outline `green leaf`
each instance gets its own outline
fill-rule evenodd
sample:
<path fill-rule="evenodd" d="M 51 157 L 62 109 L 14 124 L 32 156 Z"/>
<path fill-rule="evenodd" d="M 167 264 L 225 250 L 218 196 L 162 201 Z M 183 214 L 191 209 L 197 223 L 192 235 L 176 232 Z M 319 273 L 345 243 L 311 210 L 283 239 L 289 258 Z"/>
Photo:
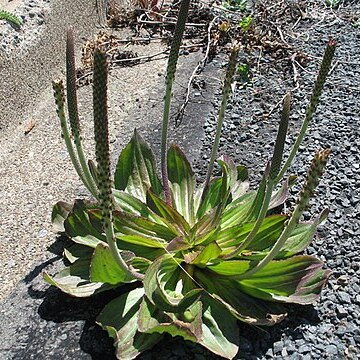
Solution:
<path fill-rule="evenodd" d="M 125 235 L 117 234 L 116 237 L 119 240 L 126 243 L 137 245 L 144 247 L 151 248 L 160 249 L 164 250 L 166 248 L 167 244 L 160 239 L 156 239 L 140 235 L 133 234 Z"/>
<path fill-rule="evenodd" d="M 316 226 L 313 224 L 300 223 L 302 224 L 298 224 L 286 242 L 278 255 L 278 258 L 286 258 L 294 255 L 303 251 L 311 242 L 314 235 L 316 231 Z"/>
<path fill-rule="evenodd" d="M 184 268 L 181 264 L 181 260 L 173 257 L 169 254 L 165 254 L 157 259 L 150 265 L 145 274 L 145 277 L 143 282 L 146 296 L 150 301 L 160 309 L 164 311 L 177 313 L 185 311 L 186 309 L 200 297 L 201 289 L 195 288 L 194 284 L 191 279 L 189 273 L 185 273 Z"/>
<path fill-rule="evenodd" d="M 129 235 L 127 236 L 123 236 L 117 237 L 117 244 L 119 249 L 133 252 L 137 257 L 142 257 L 152 261 L 165 253 L 165 249 L 161 247 L 153 247 L 147 245 L 154 245 L 150 240 L 147 244 L 146 240 L 148 239 L 133 235 Z"/>
<path fill-rule="evenodd" d="M 64 255 L 69 262 L 72 263 L 79 259 L 90 259 L 92 256 L 94 250 L 93 249 L 83 245 L 77 244 L 73 245 L 67 249 L 65 247 L 64 251 Z"/>
<path fill-rule="evenodd" d="M 239 285 L 242 290 L 252 296 L 265 300 L 295 303 L 302 304 L 311 304 L 318 298 L 322 289 L 330 274 L 330 271 L 322 269 L 323 263 L 319 260 L 313 257 L 312 256 L 296 256 L 283 260 L 276 260 L 272 261 L 260 271 L 256 273 L 248 279 L 240 281 Z"/>
<path fill-rule="evenodd" d="M 87 204 L 80 200 L 76 200 L 74 206 L 72 210 L 69 214 L 64 224 L 65 232 L 74 242 L 94 248 L 101 242 L 106 242 L 105 235 L 98 229 L 102 227 L 98 219 L 98 226 L 94 226 L 95 224 L 90 219 L 90 218 L 87 210 L 96 208 L 96 205 Z"/>
<path fill-rule="evenodd" d="M 242 225 L 248 217 L 248 214 L 254 201 L 256 194 L 254 191 L 252 191 L 245 194 L 234 201 L 228 204 L 223 213 L 221 218 L 220 223 L 221 228 L 226 228 L 231 227 L 237 225 Z"/>
<path fill-rule="evenodd" d="M 238 181 L 241 177 L 246 175 L 240 169 L 238 174 L 238 169 L 230 158 L 224 156 L 217 160 L 217 162 L 222 168 L 222 177 L 211 180 L 204 197 L 200 205 L 196 205 L 197 211 L 196 215 L 199 220 L 210 211 L 216 207 L 216 215 L 214 219 L 216 225 L 223 210 L 228 202 L 230 194 L 234 191 L 235 197 L 237 192 L 239 195 L 246 188 L 246 184 L 241 184 L 242 181 Z M 198 199 L 195 203 L 199 203 Z"/>
<path fill-rule="evenodd" d="M 216 209 L 212 209 L 211 211 L 207 213 L 191 228 L 189 236 L 190 242 L 194 245 L 200 244 L 204 245 L 212 241 L 211 238 L 218 230 L 218 225 L 216 220 L 217 218 L 217 213 Z"/>
<path fill-rule="evenodd" d="M 277 257 L 280 258 L 285 258 L 296 254 L 301 252 L 310 244 L 315 233 L 318 225 L 325 220 L 328 214 L 329 210 L 325 209 L 318 215 L 312 223 L 301 223 L 297 225 L 297 226 L 285 243 Z"/>
<path fill-rule="evenodd" d="M 226 307 L 221 305 L 218 301 L 206 296 L 203 300 L 203 319 L 202 330 L 203 336 L 199 343 L 214 353 L 228 359 L 233 359 L 237 354 L 239 346 L 239 332 L 236 319 Z"/>
<path fill-rule="evenodd" d="M 151 303 L 148 299 L 144 298 L 140 308 L 138 325 L 139 323 L 139 331 L 149 333 L 161 333 L 168 332 L 172 337 L 180 336 L 184 339 L 194 342 L 199 342 L 202 334 L 202 323 L 201 319 L 202 315 L 202 309 L 201 302 L 197 301 L 184 311 L 186 315 L 182 314 L 167 313 L 162 311 L 155 305 Z"/>
<path fill-rule="evenodd" d="M 247 213 L 246 222 L 253 221 L 257 219 L 261 209 L 263 202 L 265 196 L 267 183 L 268 175 L 268 174 L 270 170 L 270 163 L 268 163 L 263 177 L 259 185 L 259 187 L 256 193 L 256 195 L 252 202 L 251 206 Z"/>
<path fill-rule="evenodd" d="M 173 227 L 168 227 L 143 217 L 134 215 L 118 211 L 113 212 L 113 218 L 115 231 L 125 234 L 140 234 L 151 237 L 158 240 L 162 243 L 167 242 L 171 240 L 178 235 L 178 234 Z"/>
<path fill-rule="evenodd" d="M 189 224 L 194 224 L 194 201 L 195 181 L 195 177 L 190 164 L 186 157 L 179 147 L 173 144 L 168 151 L 167 156 L 168 177 L 170 182 L 170 188 L 174 207 L 184 218 Z"/>
<path fill-rule="evenodd" d="M 138 331 L 138 318 L 140 306 L 143 298 L 144 292 L 142 288 L 137 288 L 127 293 L 122 295 L 108 303 L 97 318 L 97 322 L 114 340 L 114 345 L 116 349 L 116 355 L 117 359 L 124 360 L 134 359 L 142 352 L 153 347 L 156 343 L 160 341 L 162 336 L 159 334 L 146 334 Z"/>
<path fill-rule="evenodd" d="M 236 166 L 237 172 L 237 181 L 245 182 L 246 181 L 249 179 L 249 175 L 248 171 L 246 167 L 242 165 L 238 165 Z"/>
<path fill-rule="evenodd" d="M 235 278 L 235 277 L 244 273 L 249 270 L 252 266 L 252 262 L 251 261 L 243 260 L 225 260 L 213 265 L 208 265 L 207 269 L 214 272 L 218 275 L 222 276 Z"/>
<path fill-rule="evenodd" d="M 219 200 L 214 212 L 214 214 L 211 214 L 212 219 L 208 226 L 209 227 L 216 228 L 219 224 L 222 215 L 227 203 L 231 200 L 230 196 L 231 192 L 231 188 L 232 188 L 237 178 L 237 171 L 236 167 L 232 161 L 227 157 L 223 156 L 216 161 L 222 167 L 222 173 L 221 186 L 219 190 Z M 210 214 L 206 214 L 205 217 L 208 215 Z"/>
<path fill-rule="evenodd" d="M 117 262 L 115 261 L 111 252 L 107 244 L 101 243 L 97 245 L 93 254 L 90 266 L 90 278 L 92 282 L 98 282 L 107 283 L 113 285 L 121 284 L 121 283 L 134 281 L 134 278 L 118 266 Z M 131 259 L 124 257 L 124 254 L 122 252 L 122 256 L 127 263 Z"/>
<path fill-rule="evenodd" d="M 162 248 L 168 244 L 166 243 L 178 235 L 177 234 L 172 226 L 170 228 L 146 218 L 120 211 L 113 211 L 113 218 L 114 230 L 118 238 L 125 239 L 127 234 L 129 239 L 133 238 L 130 235 L 134 235 L 133 239 L 140 238 L 144 238 L 144 246 L 158 247 Z M 101 210 L 93 210 L 89 212 L 100 221 L 101 218 Z"/>
<path fill-rule="evenodd" d="M 189 225 L 182 215 L 151 191 L 148 191 L 147 202 L 150 208 L 156 213 L 167 221 L 171 223 L 177 230 L 179 235 L 188 233 L 190 229 Z"/>
<path fill-rule="evenodd" d="M 234 185 L 231 190 L 232 201 L 234 201 L 244 195 L 249 189 L 249 181 L 245 180 L 236 180 Z"/>
<path fill-rule="evenodd" d="M 245 252 L 252 251 L 257 251 L 266 249 L 272 246 L 276 241 L 280 235 L 283 229 L 285 220 L 287 219 L 287 216 L 281 215 L 273 215 L 265 218 L 261 226 L 253 240 L 245 250 Z M 230 252 L 239 244 L 244 241 L 254 226 L 254 221 L 240 226 L 236 226 L 219 231 L 214 237 L 219 245 L 224 250 L 223 254 Z"/>
<path fill-rule="evenodd" d="M 128 213 L 132 213 L 138 215 L 148 218 L 149 218 L 152 212 L 151 211 L 146 204 L 133 196 L 129 194 L 124 191 L 116 190 L 118 189 L 113 189 L 113 193 L 115 202 L 116 209 L 120 208 L 122 210 Z"/>
<path fill-rule="evenodd" d="M 130 195 L 122 191 L 117 190 L 113 190 L 116 206 L 127 213 L 129 213 L 141 216 L 151 220 L 156 223 L 164 226 L 173 233 L 176 233 L 176 230 L 174 226 L 172 226 L 170 222 L 156 214 L 144 203 Z"/>
<path fill-rule="evenodd" d="M 73 264 L 59 272 L 56 276 L 52 277 L 45 272 L 43 274 L 44 280 L 51 285 L 55 286 L 64 292 L 70 295 L 77 297 L 87 297 L 97 293 L 111 289 L 113 286 L 99 282 L 91 282 L 89 274 L 90 259 L 78 259 Z"/>
<path fill-rule="evenodd" d="M 261 260 L 266 256 L 282 232 L 283 226 L 282 217 L 285 221 L 286 217 L 280 215 L 276 215 L 275 218 L 271 216 L 265 219 L 263 224 L 253 241 L 245 250 L 236 257 L 237 259 L 252 260 Z M 321 215 L 312 223 L 302 223 L 298 224 L 283 246 L 281 250 L 275 259 L 284 259 L 302 252 L 310 244 L 315 233 L 320 220 Z M 234 247 L 233 245 L 239 241 L 232 241 L 233 237 L 241 241 L 246 237 L 245 230 L 247 234 L 250 230 L 245 228 L 251 224 L 247 224 L 241 228 L 245 232 L 233 233 L 231 232 L 232 228 L 226 230 L 220 233 L 217 237 L 219 243 L 224 250 L 221 254 L 225 255 L 231 252 Z M 274 219 L 275 221 L 268 223 L 268 219 Z M 276 219 L 277 217 L 280 222 L 276 223 Z"/>
<path fill-rule="evenodd" d="M 212 242 L 206 246 L 204 248 L 200 253 L 191 263 L 192 264 L 196 264 L 197 266 L 204 267 L 212 260 L 218 258 L 222 250 L 221 249 L 216 242 L 217 241 Z"/>
<path fill-rule="evenodd" d="M 194 273 L 194 277 L 206 290 L 211 296 L 226 308 L 233 316 L 242 321 L 254 325 L 264 325 L 271 326 L 283 320 L 286 315 L 285 309 L 279 304 L 258 299 L 252 297 L 243 292 L 239 285 L 236 281 L 224 279 L 209 271 L 196 268 Z"/>
<path fill-rule="evenodd" d="M 154 156 L 150 148 L 147 144 L 135 130 L 132 138 L 127 146 L 123 150 L 120 155 L 116 168 L 115 177 L 115 188 L 119 190 L 124 190 L 138 199 L 144 202 L 146 201 L 146 193 L 150 188 L 156 194 L 160 194 L 162 190 L 162 187 L 159 179 L 156 173 L 156 168 Z"/>
<path fill-rule="evenodd" d="M 219 211 L 220 215 L 227 204 L 231 190 L 234 186 L 237 179 L 237 169 L 235 165 L 231 159 L 225 156 L 223 156 L 216 162 L 221 166 L 222 170 L 222 179 L 221 194 L 221 198 L 218 207 L 220 207 Z"/>
<path fill-rule="evenodd" d="M 198 205 L 194 207 L 197 209 L 196 217 L 198 219 L 202 218 L 205 214 L 214 208 L 218 205 L 221 199 L 221 192 L 220 192 L 222 184 L 222 178 L 215 178 L 210 181 L 208 189 L 202 202 L 200 206 Z M 196 203 L 199 203 L 203 190 L 204 189 L 200 188 L 196 195 L 197 199 Z"/>
<path fill-rule="evenodd" d="M 73 205 L 62 201 L 59 201 L 54 205 L 51 216 L 51 220 L 53 224 L 56 231 L 62 232 L 65 230 L 64 226 L 64 222 L 69 214 L 73 207 Z"/>

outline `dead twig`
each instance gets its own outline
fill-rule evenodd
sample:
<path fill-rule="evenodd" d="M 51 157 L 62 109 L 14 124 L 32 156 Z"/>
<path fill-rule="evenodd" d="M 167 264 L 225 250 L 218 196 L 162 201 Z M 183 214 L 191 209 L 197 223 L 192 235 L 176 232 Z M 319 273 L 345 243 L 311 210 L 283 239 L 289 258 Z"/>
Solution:
<path fill-rule="evenodd" d="M 161 25 L 176 25 L 176 21 L 172 21 L 164 20 L 165 21 L 141 20 L 139 17 L 138 23 L 141 24 Z M 208 24 L 190 23 L 186 23 L 185 26 L 190 27 L 204 27 Z"/>
<path fill-rule="evenodd" d="M 135 61 L 144 60 L 148 61 L 149 60 L 161 55 L 164 55 L 169 50 L 167 49 L 164 50 L 150 55 L 145 55 L 131 58 L 127 58 L 114 60 L 111 61 L 111 64 L 115 64 L 118 63 Z"/>
<path fill-rule="evenodd" d="M 294 53 L 290 58 L 292 65 L 294 76 L 293 74 L 293 79 L 295 86 L 294 90 L 293 88 L 292 91 L 293 91 L 297 90 L 300 86 L 298 80 L 298 73 L 296 65 L 296 59 L 297 53 Z"/>
<path fill-rule="evenodd" d="M 34 120 L 30 120 L 26 126 L 25 131 L 24 129 L 24 134 L 25 136 L 29 134 L 32 131 L 36 124 Z"/>

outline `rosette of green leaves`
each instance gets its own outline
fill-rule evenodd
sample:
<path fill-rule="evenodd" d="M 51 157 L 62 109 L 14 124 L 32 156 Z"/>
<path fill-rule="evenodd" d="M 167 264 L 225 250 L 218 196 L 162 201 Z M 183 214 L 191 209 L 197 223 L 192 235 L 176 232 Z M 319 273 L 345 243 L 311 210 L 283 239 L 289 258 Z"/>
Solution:
<path fill-rule="evenodd" d="M 152 152 L 136 131 L 133 137 L 121 154 L 116 168 L 114 193 L 116 208 L 112 214 L 117 244 L 128 264 L 145 276 L 135 289 L 111 301 L 99 315 L 98 321 L 115 340 L 118 359 L 132 358 L 158 341 L 164 332 L 196 342 L 226 358 L 233 358 L 238 350 L 237 319 L 255 325 L 272 325 L 282 320 L 287 314 L 281 303 L 311 304 L 318 297 L 329 273 L 316 258 L 300 254 L 313 238 L 317 224 L 324 218 L 324 214 L 310 223 L 297 223 L 278 252 L 261 270 L 246 276 L 271 253 L 292 220 L 287 215 L 271 214 L 271 209 L 278 207 L 286 199 L 287 183 L 277 192 L 273 192 L 268 213 L 252 240 L 236 257 L 225 259 L 229 254 L 247 239 L 256 222 L 258 212 L 254 210 L 258 192 L 248 190 L 247 172 L 244 168 L 235 166 L 229 159 L 221 158 L 217 161 L 222 169 L 222 175 L 211 180 L 205 196 L 201 202 L 202 189 L 195 189 L 195 176 L 183 152 L 175 144 L 169 148 L 167 159 L 172 206 L 167 205 L 157 176 Z M 76 243 L 64 252 L 71 265 L 53 278 L 46 276 L 47 281 L 74 296 L 88 296 L 135 280 L 119 268 L 107 250 L 108 245 L 102 229 L 101 210 L 95 205 L 77 201 L 64 220 L 65 233 Z M 312 166 L 307 183 L 315 184 L 311 179 L 322 171 L 324 159 Z M 309 195 L 309 185 L 305 184 L 303 193 Z M 303 208 L 304 194 L 298 202 Z M 66 211 L 62 203 L 57 208 Z M 323 152 L 316 156 L 328 157 Z"/>

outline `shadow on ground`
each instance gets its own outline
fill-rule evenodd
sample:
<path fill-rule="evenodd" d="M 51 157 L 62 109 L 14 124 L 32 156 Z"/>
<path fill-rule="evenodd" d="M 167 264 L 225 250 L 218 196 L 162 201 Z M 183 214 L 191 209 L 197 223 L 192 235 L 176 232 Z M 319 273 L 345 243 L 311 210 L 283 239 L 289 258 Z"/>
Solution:
<path fill-rule="evenodd" d="M 16 331 L 19 341 L 6 347 L 8 351 L 6 359 L 46 359 L 50 357 L 54 359 L 94 359 L 111 360 L 115 359 L 112 339 L 96 323 L 96 317 L 102 309 L 108 302 L 136 284 L 127 285 L 119 289 L 102 293 L 92 297 L 82 299 L 70 297 L 54 287 L 47 287 L 42 278 L 41 274 L 44 270 L 52 273 L 60 269 L 64 266 L 59 256 L 69 241 L 61 235 L 49 249 L 54 256 L 35 267 L 24 279 L 17 289 L 3 304 L 4 308 L 8 309 L 4 320 L 8 329 Z M 277 326 L 270 328 L 252 327 L 239 322 L 239 329 L 241 337 L 240 351 L 236 359 L 254 359 L 265 355 L 284 334 L 295 339 L 302 339 L 302 325 L 317 324 L 319 319 L 315 310 L 312 306 L 290 306 L 289 311 L 289 317 Z M 138 359 L 221 359 L 203 348 L 182 339 L 165 336 L 164 340 L 150 350 L 141 355 Z M 19 313 L 22 319 L 19 325 Z"/>

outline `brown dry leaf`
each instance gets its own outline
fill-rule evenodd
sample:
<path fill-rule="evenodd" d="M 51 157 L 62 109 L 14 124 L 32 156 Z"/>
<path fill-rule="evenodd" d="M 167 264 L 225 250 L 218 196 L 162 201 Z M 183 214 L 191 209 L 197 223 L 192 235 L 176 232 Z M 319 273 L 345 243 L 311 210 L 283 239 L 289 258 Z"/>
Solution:
<path fill-rule="evenodd" d="M 27 124 L 25 130 L 24 129 L 24 134 L 25 136 L 29 134 L 35 126 L 36 124 L 34 120 L 30 120 Z"/>

